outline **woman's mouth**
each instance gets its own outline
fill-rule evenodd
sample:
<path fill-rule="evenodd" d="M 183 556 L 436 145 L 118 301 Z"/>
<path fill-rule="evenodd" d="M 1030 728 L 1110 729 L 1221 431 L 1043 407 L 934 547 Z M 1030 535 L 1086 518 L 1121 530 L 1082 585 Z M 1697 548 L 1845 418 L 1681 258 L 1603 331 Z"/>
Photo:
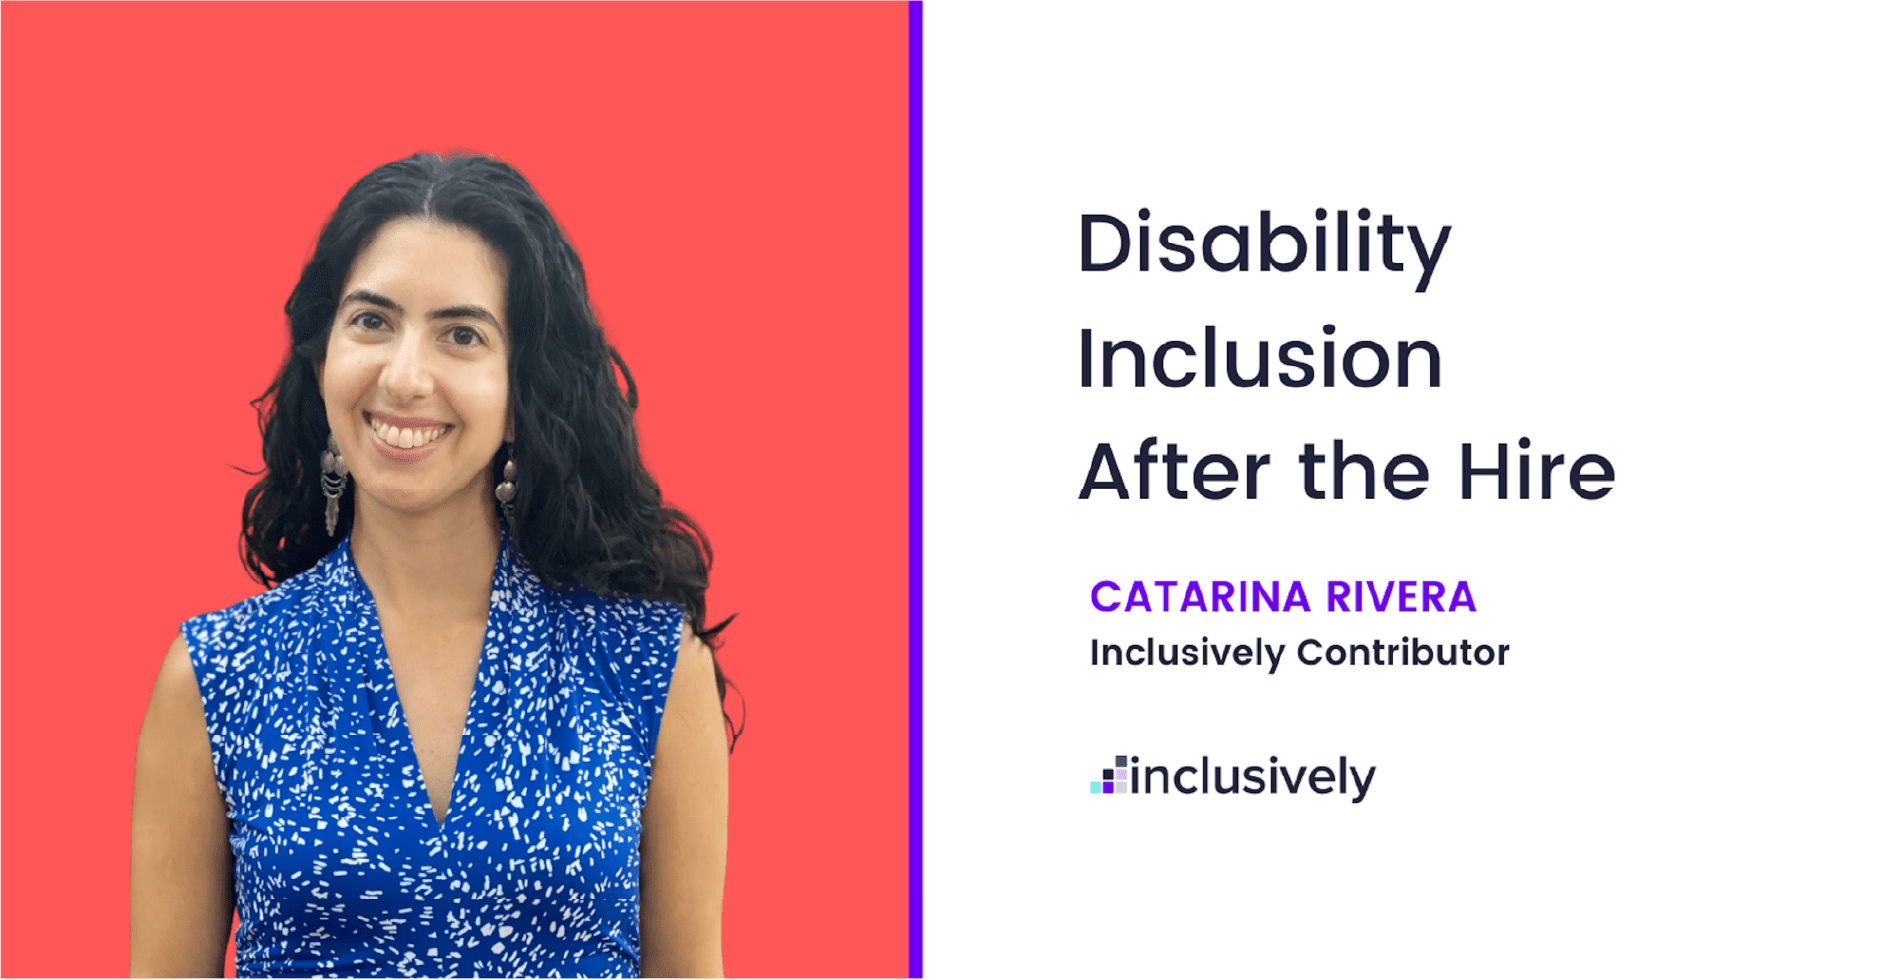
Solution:
<path fill-rule="evenodd" d="M 414 459 L 432 449 L 455 426 L 448 424 L 438 424 L 431 426 L 398 426 L 387 423 L 366 414 L 365 419 L 378 449 L 402 459 Z"/>

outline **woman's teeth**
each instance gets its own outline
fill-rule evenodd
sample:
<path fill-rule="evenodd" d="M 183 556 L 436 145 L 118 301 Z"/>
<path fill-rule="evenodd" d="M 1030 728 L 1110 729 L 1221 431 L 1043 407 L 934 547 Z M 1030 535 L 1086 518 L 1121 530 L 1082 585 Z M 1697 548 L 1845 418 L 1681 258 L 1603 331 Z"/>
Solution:
<path fill-rule="evenodd" d="M 442 436 L 447 430 L 448 426 L 438 426 L 426 429 L 401 428 L 384 424 L 372 419 L 369 424 L 378 439 L 396 448 L 405 449 L 418 447 L 434 441 Z"/>

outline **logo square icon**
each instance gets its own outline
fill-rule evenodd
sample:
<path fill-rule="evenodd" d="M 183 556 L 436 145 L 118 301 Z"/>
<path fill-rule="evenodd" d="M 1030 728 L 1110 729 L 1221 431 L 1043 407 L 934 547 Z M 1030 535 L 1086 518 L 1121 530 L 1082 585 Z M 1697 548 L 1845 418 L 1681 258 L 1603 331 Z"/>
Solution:
<path fill-rule="evenodd" d="M 1115 765 L 1100 770 L 1101 778 L 1090 782 L 1090 794 L 1095 795 L 1127 795 L 1133 792 L 1129 774 L 1130 755 L 1119 755 L 1114 757 Z"/>

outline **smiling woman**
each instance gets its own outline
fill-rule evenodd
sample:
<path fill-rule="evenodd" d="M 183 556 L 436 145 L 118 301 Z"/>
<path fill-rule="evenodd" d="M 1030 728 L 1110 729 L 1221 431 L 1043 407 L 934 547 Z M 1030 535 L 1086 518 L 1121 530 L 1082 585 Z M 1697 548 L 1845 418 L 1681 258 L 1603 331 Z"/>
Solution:
<path fill-rule="evenodd" d="M 694 523 L 667 505 L 638 457 L 632 377 L 591 313 L 580 262 L 543 202 L 517 171 L 492 158 L 419 156 L 377 168 L 345 194 L 287 304 L 292 353 L 260 404 L 266 471 L 244 500 L 246 562 L 268 592 L 185 623 L 161 669 L 140 738 L 133 814 L 132 974 L 218 974 L 235 903 L 239 975 L 716 975 L 719 969 L 730 721 L 723 722 L 724 680 L 711 652 L 722 626 L 704 622 L 709 549 Z"/>
<path fill-rule="evenodd" d="M 411 514 L 432 511 L 439 498 L 460 491 L 480 501 L 487 465 L 501 444 L 514 438 L 508 422 L 508 333 L 494 311 L 505 311 L 506 261 L 478 235 L 460 226 L 416 216 L 389 221 L 361 250 L 346 279 L 345 290 L 317 375 L 336 455 L 359 463 L 351 471 L 368 507 L 388 506 Z M 397 413 L 430 404 L 440 405 L 440 417 Z"/>

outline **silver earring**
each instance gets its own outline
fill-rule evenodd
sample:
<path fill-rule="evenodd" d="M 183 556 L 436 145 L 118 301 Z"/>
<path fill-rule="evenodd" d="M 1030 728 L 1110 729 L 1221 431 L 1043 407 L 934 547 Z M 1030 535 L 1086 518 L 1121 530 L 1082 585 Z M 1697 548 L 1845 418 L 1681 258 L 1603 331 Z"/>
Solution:
<path fill-rule="evenodd" d="M 325 513 L 327 534 L 334 537 L 339 513 L 339 501 L 346 484 L 348 473 L 347 465 L 339 451 L 333 435 L 328 438 L 326 449 L 322 455 L 322 466 L 321 485 L 326 501 Z"/>
<path fill-rule="evenodd" d="M 514 519 L 512 502 L 516 495 L 517 488 L 515 481 L 518 467 L 512 457 L 505 462 L 502 473 L 502 482 L 498 483 L 494 492 L 506 520 L 512 528 Z"/>

